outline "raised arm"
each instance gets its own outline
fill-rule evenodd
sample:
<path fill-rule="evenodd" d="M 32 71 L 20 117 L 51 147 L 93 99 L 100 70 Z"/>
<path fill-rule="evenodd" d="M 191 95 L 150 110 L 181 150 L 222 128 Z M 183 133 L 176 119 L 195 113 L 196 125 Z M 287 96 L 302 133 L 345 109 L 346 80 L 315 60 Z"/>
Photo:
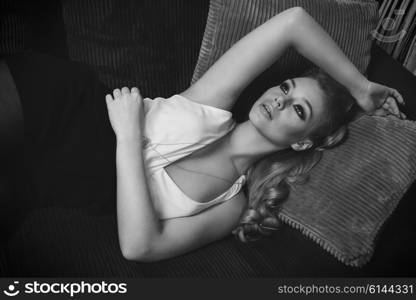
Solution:
<path fill-rule="evenodd" d="M 229 110 L 245 87 L 256 77 L 277 60 L 288 47 L 293 47 L 302 55 L 324 70 L 349 89 L 353 96 L 357 95 L 367 88 L 368 81 L 349 60 L 338 46 L 319 24 L 301 7 L 295 7 L 284 11 L 275 16 L 248 34 L 231 47 L 197 82 L 181 94 L 194 101 L 224 109 Z"/>

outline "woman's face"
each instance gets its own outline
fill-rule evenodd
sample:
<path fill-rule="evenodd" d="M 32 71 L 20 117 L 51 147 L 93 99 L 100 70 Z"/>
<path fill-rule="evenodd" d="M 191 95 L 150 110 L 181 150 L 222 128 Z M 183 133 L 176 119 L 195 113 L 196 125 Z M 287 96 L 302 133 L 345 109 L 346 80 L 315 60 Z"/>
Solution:
<path fill-rule="evenodd" d="M 288 79 L 278 86 L 273 87 L 269 89 L 255 102 L 250 111 L 249 115 L 249 119 L 258 131 L 262 135 L 275 144 L 288 146 L 294 143 L 307 139 L 312 130 L 319 124 L 319 120 L 324 116 L 324 101 L 322 92 L 316 80 L 308 77 L 297 77 L 299 78 Z"/>

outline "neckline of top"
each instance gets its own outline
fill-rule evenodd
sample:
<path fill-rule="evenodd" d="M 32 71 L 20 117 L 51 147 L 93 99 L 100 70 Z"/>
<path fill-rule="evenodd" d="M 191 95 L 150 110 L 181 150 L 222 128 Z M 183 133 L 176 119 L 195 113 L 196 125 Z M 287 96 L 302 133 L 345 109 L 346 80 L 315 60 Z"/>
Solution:
<path fill-rule="evenodd" d="M 180 193 L 183 196 L 190 201 L 197 205 L 203 205 L 201 206 L 209 205 L 213 203 L 217 202 L 220 200 L 228 193 L 233 189 L 236 184 L 240 185 L 238 188 L 238 192 L 244 184 L 246 179 L 246 175 L 242 174 L 228 189 L 213 199 L 206 202 L 200 202 L 193 199 L 187 195 L 185 193 L 174 181 L 163 167 L 162 166 L 161 171 L 163 176 L 168 179 L 168 180 Z"/>

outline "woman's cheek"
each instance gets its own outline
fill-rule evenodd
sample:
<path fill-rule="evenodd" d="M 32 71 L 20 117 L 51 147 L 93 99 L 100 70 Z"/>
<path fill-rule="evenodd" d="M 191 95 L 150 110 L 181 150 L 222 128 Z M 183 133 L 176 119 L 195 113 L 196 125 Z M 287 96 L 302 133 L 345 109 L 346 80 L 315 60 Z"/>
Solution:
<path fill-rule="evenodd" d="M 295 142 L 302 138 L 306 129 L 304 122 L 303 122 L 296 116 L 295 116 L 287 114 L 281 116 L 281 122 L 280 127 L 285 134 L 286 140 L 290 142 Z"/>

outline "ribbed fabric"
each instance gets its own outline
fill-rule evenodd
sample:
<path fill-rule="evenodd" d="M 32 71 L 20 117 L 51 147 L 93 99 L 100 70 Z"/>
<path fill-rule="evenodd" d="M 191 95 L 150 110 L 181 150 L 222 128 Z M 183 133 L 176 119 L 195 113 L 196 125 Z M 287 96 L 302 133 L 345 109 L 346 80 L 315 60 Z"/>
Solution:
<path fill-rule="evenodd" d="M 196 61 L 206 17 L 208 6 L 208 1 L 190 1 L 182 0 L 170 1 L 168 6 L 164 0 L 146 1 L 88 0 L 70 0 L 62 2 L 63 16 L 66 28 L 68 49 L 70 58 L 93 66 L 102 81 L 110 88 L 116 88 L 124 86 L 137 86 L 145 97 L 154 98 L 159 96 L 166 97 L 179 93 L 188 87 Z"/>
<path fill-rule="evenodd" d="M 0 54 L 6 55 L 11 54 L 24 49 L 26 40 L 25 39 L 25 25 L 24 18 L 21 14 L 15 13 L 1 14 L 1 12 L 7 11 L 17 11 L 19 7 L 19 3 L 16 3 L 16 1 L 6 0 L 0 1 L 0 35 L 1 39 L 0 46 Z"/>
<path fill-rule="evenodd" d="M 270 0 L 211 0 L 208 17 L 200 52 L 192 80 L 192 84 L 226 51 L 237 41 L 249 32 L 280 12 L 294 6 L 301 6 L 307 10 L 338 44 L 360 71 L 364 72 L 369 62 L 372 39 L 369 33 L 376 27 L 378 18 L 377 11 L 378 3 L 372 0 L 362 1 L 339 1 L 289 0 L 282 1 Z M 310 64 L 292 49 L 282 56 L 274 66 L 283 77 L 306 70 Z"/>
<path fill-rule="evenodd" d="M 272 275 L 272 267 L 265 262 L 262 254 L 255 249 L 248 247 L 230 236 L 223 240 L 212 244 L 182 256 L 167 260 L 153 263 L 145 263 L 131 262 L 124 259 L 121 254 L 118 243 L 116 217 L 112 215 L 102 216 L 92 216 L 78 209 L 50 207 L 36 210 L 28 216 L 8 243 L 7 248 L 8 261 L 12 271 L 11 276 L 79 276 L 92 277 L 109 276 L 132 277 L 172 277 L 207 278 L 244 278 L 268 276 Z"/>
<path fill-rule="evenodd" d="M 369 261 L 374 250 L 375 241 L 380 228 L 391 214 L 410 185 L 416 178 L 416 123 L 412 121 L 404 121 L 391 117 L 387 118 L 363 116 L 350 125 L 349 136 L 345 143 L 334 149 L 325 151 L 323 159 L 311 170 L 309 183 L 294 186 L 288 199 L 279 217 L 285 222 L 301 231 L 345 264 L 353 266 L 361 266 Z"/>
<path fill-rule="evenodd" d="M 370 59 L 370 51 L 372 43 L 371 31 L 377 25 L 378 17 L 378 3 L 372 0 L 358 1 L 339 0 L 335 1 L 329 0 L 236 0 L 211 0 L 203 39 L 197 63 L 192 79 L 192 84 L 203 75 L 214 62 L 236 42 L 245 35 L 278 13 L 293 6 L 303 6 L 329 34 L 362 73 L 366 70 Z M 309 67 L 311 67 L 311 63 L 293 50 L 289 49 L 279 58 L 275 64 L 250 84 L 240 97 L 239 103 L 251 103 L 269 87 L 275 85 L 288 78 L 298 76 Z M 238 116 L 237 121 L 243 121 L 249 110 L 239 107 L 234 107 L 233 112 Z"/>

